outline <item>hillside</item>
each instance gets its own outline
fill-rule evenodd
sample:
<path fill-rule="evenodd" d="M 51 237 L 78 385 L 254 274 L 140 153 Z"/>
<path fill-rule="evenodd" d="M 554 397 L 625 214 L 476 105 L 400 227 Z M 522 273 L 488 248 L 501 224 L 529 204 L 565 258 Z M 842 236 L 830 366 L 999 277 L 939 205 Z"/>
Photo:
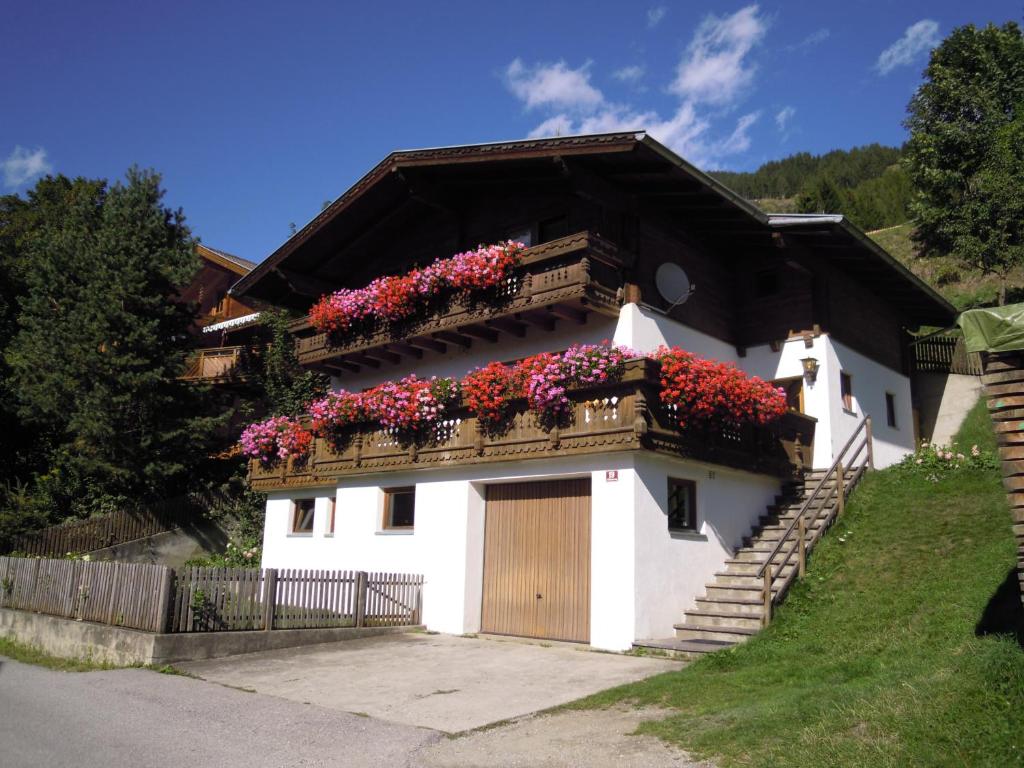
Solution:
<path fill-rule="evenodd" d="M 1020 765 L 1024 746 L 1024 661 L 1021 607 L 1014 571 L 1015 547 L 1005 497 L 993 458 L 993 469 L 953 470 L 932 477 L 912 466 L 871 473 L 853 495 L 845 513 L 814 553 L 805 579 L 798 583 L 771 626 L 744 645 L 704 658 L 681 670 L 600 694 L 577 705 L 588 708 L 626 703 L 667 708 L 666 718 L 642 725 L 641 732 L 655 734 L 721 766 L 999 766 Z M 992 451 L 995 442 L 984 404 L 978 404 L 960 433 L 965 445 Z"/>
<path fill-rule="evenodd" d="M 984 276 L 962 270 L 951 257 L 919 258 L 914 244 L 911 239 L 913 224 L 908 222 L 895 226 L 866 233 L 918 276 L 934 287 L 959 310 L 996 304 L 998 295 L 998 280 L 991 276 Z M 1024 286 L 1024 268 L 1010 274 L 1010 286 Z M 1021 300 L 1021 289 L 1010 287 L 1009 298 L 1011 302 Z"/>

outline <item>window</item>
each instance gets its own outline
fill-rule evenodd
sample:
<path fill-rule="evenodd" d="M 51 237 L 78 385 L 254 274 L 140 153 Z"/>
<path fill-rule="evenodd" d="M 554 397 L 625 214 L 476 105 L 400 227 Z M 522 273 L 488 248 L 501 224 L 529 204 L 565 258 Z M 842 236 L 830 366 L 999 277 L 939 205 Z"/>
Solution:
<path fill-rule="evenodd" d="M 303 534 L 312 533 L 313 529 L 315 503 L 315 499 L 309 498 L 293 500 L 292 533 L 296 533 Z"/>
<path fill-rule="evenodd" d="M 890 428 L 897 428 L 896 411 L 895 398 L 892 393 L 886 392 L 885 395 L 886 413 L 887 423 Z"/>
<path fill-rule="evenodd" d="M 524 246 L 529 247 L 533 244 L 533 226 L 524 226 L 524 227 L 513 230 L 507 234 L 506 239 L 522 243 Z"/>
<path fill-rule="evenodd" d="M 854 409 L 852 386 L 852 379 L 849 373 L 844 372 L 840 372 L 840 383 L 842 403 L 844 410 L 853 413 Z"/>
<path fill-rule="evenodd" d="M 415 487 L 404 487 L 398 488 L 384 489 L 384 529 L 410 529 L 414 528 L 415 508 Z"/>
<path fill-rule="evenodd" d="M 336 497 L 332 497 L 329 499 L 328 522 L 328 527 L 326 535 L 329 536 L 333 536 L 335 532 L 335 525 L 336 505 L 337 501 Z"/>
<path fill-rule="evenodd" d="M 668 495 L 667 514 L 669 531 L 678 531 L 693 532 L 697 530 L 696 509 L 696 483 L 692 481 L 673 478 L 669 478 L 668 485 Z"/>
<path fill-rule="evenodd" d="M 565 215 L 541 221 L 538 226 L 538 242 L 543 243 L 564 237 L 569 234 L 568 219 Z"/>

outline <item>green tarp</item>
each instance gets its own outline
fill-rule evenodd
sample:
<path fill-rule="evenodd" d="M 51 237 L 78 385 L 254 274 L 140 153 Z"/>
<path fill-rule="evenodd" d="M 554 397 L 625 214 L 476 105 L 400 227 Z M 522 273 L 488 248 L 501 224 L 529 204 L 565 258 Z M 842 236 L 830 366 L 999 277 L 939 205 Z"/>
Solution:
<path fill-rule="evenodd" d="M 1024 349 L 1024 302 L 1007 306 L 968 310 L 959 315 L 957 322 L 963 331 L 968 352 L 1005 352 Z"/>

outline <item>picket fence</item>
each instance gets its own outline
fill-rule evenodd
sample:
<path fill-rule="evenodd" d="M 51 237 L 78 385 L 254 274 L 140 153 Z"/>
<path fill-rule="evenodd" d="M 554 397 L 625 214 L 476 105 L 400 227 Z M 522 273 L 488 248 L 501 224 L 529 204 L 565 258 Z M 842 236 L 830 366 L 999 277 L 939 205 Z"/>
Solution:
<path fill-rule="evenodd" d="M 155 632 L 192 632 L 414 625 L 421 622 L 422 575 L 353 571 L 187 567 L 179 571 L 158 565 L 0 557 L 0 608 L 10 608 Z"/>

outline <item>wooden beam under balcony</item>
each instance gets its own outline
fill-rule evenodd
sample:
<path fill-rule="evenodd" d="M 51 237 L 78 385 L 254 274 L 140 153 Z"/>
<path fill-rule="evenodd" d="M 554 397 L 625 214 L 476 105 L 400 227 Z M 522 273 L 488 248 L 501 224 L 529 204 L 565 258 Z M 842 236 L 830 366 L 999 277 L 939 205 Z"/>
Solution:
<path fill-rule="evenodd" d="M 394 353 L 411 357 L 418 359 L 422 359 L 423 355 L 423 350 L 407 343 L 396 342 L 385 345 L 385 349 Z"/>
<path fill-rule="evenodd" d="M 380 361 L 372 358 L 363 353 L 354 353 L 347 356 L 347 360 L 354 362 L 360 365 L 364 365 L 371 368 L 379 369 L 381 365 Z"/>
<path fill-rule="evenodd" d="M 442 341 L 454 344 L 463 348 L 468 349 L 472 346 L 472 339 L 460 333 L 452 331 L 439 331 L 432 334 L 433 337 Z"/>
<path fill-rule="evenodd" d="M 547 331 L 551 331 L 555 329 L 558 318 L 545 311 L 528 311 L 519 313 L 515 316 L 524 322 L 541 328 Z"/>
<path fill-rule="evenodd" d="M 509 333 L 514 336 L 522 338 L 526 335 L 527 325 L 513 318 L 496 318 L 484 321 L 486 325 L 495 329 Z"/>
<path fill-rule="evenodd" d="M 586 311 L 559 304 L 548 306 L 547 310 L 552 314 L 564 318 L 581 325 L 586 323 L 587 315 Z"/>
<path fill-rule="evenodd" d="M 368 357 L 385 361 L 394 364 L 401 362 L 401 355 L 388 351 L 382 347 L 376 347 L 364 350 L 362 354 Z"/>
<path fill-rule="evenodd" d="M 411 346 L 436 352 L 443 354 L 447 352 L 447 345 L 444 343 L 435 339 L 423 336 L 418 336 L 407 339 L 407 343 Z"/>
<path fill-rule="evenodd" d="M 464 326 L 460 328 L 460 332 L 468 336 L 481 339 L 493 343 L 497 343 L 499 336 L 498 331 L 488 327 L 473 324 Z"/>

